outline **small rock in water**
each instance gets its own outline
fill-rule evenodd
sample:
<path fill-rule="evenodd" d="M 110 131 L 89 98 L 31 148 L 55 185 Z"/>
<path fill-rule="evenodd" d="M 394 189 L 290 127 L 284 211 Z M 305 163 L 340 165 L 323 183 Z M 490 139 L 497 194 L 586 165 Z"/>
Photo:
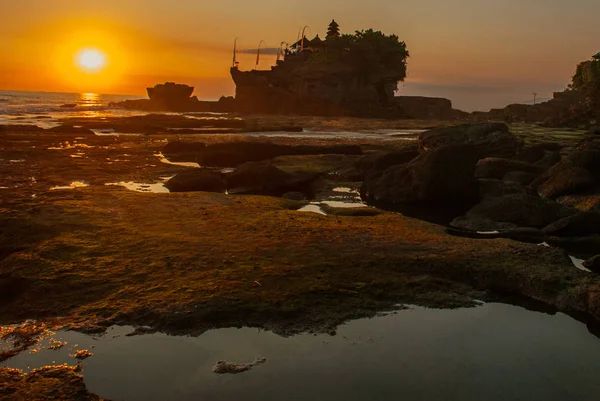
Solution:
<path fill-rule="evenodd" d="M 82 360 L 86 359 L 92 356 L 93 354 L 87 350 L 79 350 L 72 356 L 77 359 Z"/>
<path fill-rule="evenodd" d="M 253 367 L 257 365 L 263 364 L 266 362 L 266 358 L 257 358 L 254 363 L 244 364 L 237 364 L 225 361 L 218 361 L 214 367 L 212 372 L 219 374 L 236 374 L 244 372 L 249 370 Z"/>

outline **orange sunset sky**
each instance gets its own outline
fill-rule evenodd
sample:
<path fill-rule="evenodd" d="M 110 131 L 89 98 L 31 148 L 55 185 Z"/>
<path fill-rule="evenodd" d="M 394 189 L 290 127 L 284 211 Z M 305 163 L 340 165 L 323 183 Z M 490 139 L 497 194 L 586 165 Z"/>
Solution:
<path fill-rule="evenodd" d="M 263 39 L 270 48 L 277 47 L 281 41 L 295 41 L 300 26 L 310 26 L 307 36 L 324 35 L 328 23 L 335 17 L 344 33 L 370 27 L 389 33 L 395 33 L 406 42 L 411 55 L 406 83 L 400 86 L 400 94 L 449 97 L 457 107 L 467 110 L 482 109 L 530 100 L 534 91 L 544 98 L 565 87 L 577 63 L 600 51 L 600 0 L 403 0 L 305 0 L 301 1 L 273 0 L 234 0 L 222 1 L 200 0 L 0 0 L 0 89 L 133 94 L 144 94 L 145 87 L 169 80 L 194 85 L 199 99 L 215 99 L 222 95 L 233 95 L 234 87 L 229 76 L 233 39 L 238 36 L 241 49 L 253 49 Z M 74 56 L 81 48 L 99 48 L 106 54 L 108 64 L 102 72 L 91 74 L 77 69 L 73 62 Z M 241 69 L 253 69 L 255 55 L 240 55 Z M 267 69 L 275 60 L 275 55 L 264 54 L 260 68 Z"/>

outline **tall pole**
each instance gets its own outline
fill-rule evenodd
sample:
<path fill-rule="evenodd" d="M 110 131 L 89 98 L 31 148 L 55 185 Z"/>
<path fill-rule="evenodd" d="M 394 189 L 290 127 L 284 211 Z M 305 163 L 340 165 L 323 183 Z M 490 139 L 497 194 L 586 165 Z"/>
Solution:
<path fill-rule="evenodd" d="M 310 27 L 309 26 L 305 26 L 302 31 L 301 42 L 301 51 L 305 50 L 304 49 L 304 44 L 305 32 L 307 28 L 310 29 Z"/>
<path fill-rule="evenodd" d="M 238 38 L 235 38 L 234 42 L 233 53 L 233 57 L 232 68 L 235 68 L 237 64 L 237 44 Z"/>
<path fill-rule="evenodd" d="M 257 70 L 259 65 L 260 59 L 260 49 L 262 44 L 264 44 L 264 40 L 261 40 L 261 41 L 258 46 L 257 53 L 256 63 L 255 70 Z"/>
<path fill-rule="evenodd" d="M 533 95 L 534 96 L 533 105 L 536 105 L 536 101 L 537 97 L 538 94 L 534 92 Z"/>

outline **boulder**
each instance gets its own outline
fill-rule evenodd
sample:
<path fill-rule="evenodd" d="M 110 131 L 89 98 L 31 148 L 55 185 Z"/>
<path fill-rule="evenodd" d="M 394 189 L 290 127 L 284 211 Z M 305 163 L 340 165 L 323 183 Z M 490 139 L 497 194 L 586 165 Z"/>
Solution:
<path fill-rule="evenodd" d="M 452 204 L 459 204 L 463 206 L 472 204 L 478 198 L 478 186 L 473 174 L 478 157 L 476 147 L 469 145 L 450 145 L 436 148 L 420 155 L 409 163 L 392 166 L 383 172 L 369 174 L 363 183 L 361 190 L 361 197 L 368 202 L 383 207 L 396 208 L 405 204 L 412 204 L 425 203 L 419 206 L 428 207 L 424 204 L 436 204 L 441 209 L 448 207 Z"/>
<path fill-rule="evenodd" d="M 584 192 L 594 188 L 596 183 L 594 176 L 590 172 L 584 168 L 580 167 L 567 166 L 560 164 L 550 172 L 548 178 L 538 185 L 538 191 L 540 195 L 553 199 L 566 195 L 574 194 Z"/>
<path fill-rule="evenodd" d="M 366 155 L 357 160 L 355 164 L 356 167 L 366 172 L 369 171 L 384 171 L 391 166 L 403 164 L 407 163 L 419 156 L 419 151 L 417 145 L 413 146 L 409 146 L 405 148 L 390 152 L 381 154 L 381 153 Z"/>
<path fill-rule="evenodd" d="M 558 143 L 554 142 L 541 142 L 543 143 L 532 144 L 534 145 L 525 146 L 519 150 L 516 156 L 517 160 L 528 163 L 535 163 L 541 161 L 549 153 L 559 154 L 561 147 Z M 560 154 L 559 159 L 560 161 Z"/>
<path fill-rule="evenodd" d="M 162 154 L 167 157 L 170 161 L 177 162 L 192 161 L 196 161 L 204 150 L 206 146 L 204 143 L 198 142 L 190 142 L 174 141 L 170 141 L 164 146 L 162 150 Z"/>
<path fill-rule="evenodd" d="M 534 178 L 543 172 L 544 168 L 532 164 L 510 159 L 489 157 L 478 161 L 475 171 L 475 178 L 487 178 L 502 179 L 509 173 L 519 171 L 529 173 L 534 175 Z"/>
<path fill-rule="evenodd" d="M 591 150 L 586 148 L 583 150 L 576 150 L 557 164 L 544 174 L 532 184 L 538 188 L 539 193 L 543 196 L 555 199 L 561 196 L 581 193 L 586 192 L 594 188 L 600 184 L 600 150 Z M 585 145 L 580 144 L 580 147 Z"/>
<path fill-rule="evenodd" d="M 514 157 L 521 144 L 519 140 L 508 130 L 508 126 L 503 123 L 486 123 L 484 124 L 469 124 L 447 127 L 437 128 L 424 132 L 419 135 L 419 145 L 422 150 L 428 150 L 451 144 L 467 144 L 474 145 L 477 149 L 479 158 L 490 157 L 503 157 L 510 158 Z"/>
<path fill-rule="evenodd" d="M 225 192 L 226 186 L 221 173 L 205 169 L 194 169 L 192 170 L 184 171 L 179 173 L 168 181 L 165 185 L 171 192 L 192 192 L 196 191 L 211 192 Z"/>
<path fill-rule="evenodd" d="M 596 212 L 583 212 L 581 213 L 577 213 L 554 222 L 544 228 L 544 232 L 549 236 L 564 237 L 583 237 L 596 235 L 600 235 L 600 213 Z"/>
<path fill-rule="evenodd" d="M 581 211 L 593 211 L 600 212 L 600 193 L 590 193 L 592 194 L 570 195 L 561 197 L 556 200 L 560 203 L 569 206 Z"/>
<path fill-rule="evenodd" d="M 545 155 L 542 159 L 538 160 L 535 164 L 546 169 L 552 167 L 561 161 L 561 156 L 560 152 L 556 151 L 546 151 Z"/>
<path fill-rule="evenodd" d="M 542 228 L 555 221 L 572 213 L 570 209 L 564 207 L 555 202 L 530 194 L 515 193 L 497 197 L 487 197 L 468 211 L 465 216 L 456 219 L 452 222 L 452 226 L 471 230 L 501 230 L 518 227 L 525 227 Z"/>
<path fill-rule="evenodd" d="M 597 255 L 587 260 L 583 263 L 584 267 L 585 267 L 590 270 L 597 273 L 600 273 L 600 255 Z"/>
<path fill-rule="evenodd" d="M 507 182 L 495 179 L 479 179 L 479 190 L 480 198 L 482 199 L 498 197 L 514 194 L 529 195 L 536 196 L 536 192 L 532 189 L 519 184 Z"/>
<path fill-rule="evenodd" d="M 514 171 L 506 174 L 503 179 L 503 182 L 511 184 L 516 184 L 526 186 L 532 183 L 536 178 L 536 174 L 529 173 L 524 171 Z"/>
<path fill-rule="evenodd" d="M 290 174 L 270 164 L 251 162 L 241 166 L 231 173 L 226 175 L 226 183 L 230 194 L 249 194 L 275 196 L 279 196 L 291 192 L 299 192 L 305 195 L 306 198 L 312 198 L 314 194 L 313 183 L 318 176 L 314 174 Z"/>
<path fill-rule="evenodd" d="M 290 200 L 299 201 L 307 200 L 306 199 L 306 194 L 305 194 L 301 192 L 287 192 L 282 195 L 282 198 Z"/>

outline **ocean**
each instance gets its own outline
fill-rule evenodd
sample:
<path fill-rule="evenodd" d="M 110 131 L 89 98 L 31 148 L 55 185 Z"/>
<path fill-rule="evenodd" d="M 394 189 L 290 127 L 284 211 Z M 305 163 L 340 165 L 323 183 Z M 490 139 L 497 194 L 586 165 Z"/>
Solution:
<path fill-rule="evenodd" d="M 37 125 L 43 128 L 50 128 L 59 125 L 59 119 L 73 117 L 97 117 L 126 116 L 148 114 L 144 112 L 120 109 L 108 106 L 110 102 L 117 102 L 132 99 L 140 99 L 144 96 L 118 95 L 109 95 L 90 93 L 69 93 L 14 91 L 0 91 L 0 124 L 16 124 L 21 125 L 30 124 Z M 74 107 L 66 108 L 62 105 L 74 105 Z"/>

